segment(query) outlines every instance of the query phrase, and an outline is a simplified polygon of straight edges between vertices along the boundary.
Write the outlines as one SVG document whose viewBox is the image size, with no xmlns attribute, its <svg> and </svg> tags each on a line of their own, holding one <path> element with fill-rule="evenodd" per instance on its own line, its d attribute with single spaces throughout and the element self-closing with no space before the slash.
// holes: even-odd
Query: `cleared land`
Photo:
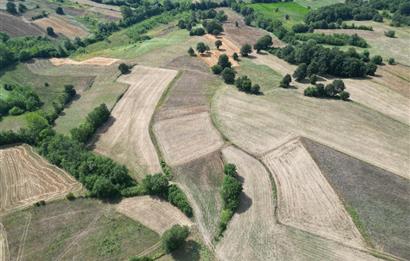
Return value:
<svg viewBox="0 0 410 261">
<path fill-rule="evenodd" d="M 110 157 L 122 163 L 127 165 L 139 175 L 158 172 L 161 170 L 157 153 L 151 139 L 149 131 L 149 125 L 155 109 L 164 91 L 177 74 L 177 71 L 173 70 L 140 66 L 135 66 L 130 74 L 121 76 L 118 81 L 131 85 L 127 91 L 114 108 L 111 114 L 112 117 L 106 125 L 97 134 L 97 140 L 95 144 L 95 151 Z"/>
<path fill-rule="evenodd" d="M 24 21 L 19 17 L 13 16 L 6 13 L 0 11 L 0 32 L 2 32 L 6 33 L 10 36 L 12 37 L 25 36 L 34 36 L 43 35 L 44 33 L 40 28 Z"/>
<path fill-rule="evenodd" d="M 49 16 L 49 17 L 38 19 L 33 21 L 33 23 L 39 26 L 45 30 L 48 26 L 53 28 L 55 33 L 58 34 L 60 33 L 67 37 L 71 39 L 73 39 L 76 37 L 84 37 L 88 35 L 87 31 L 81 27 L 70 23 L 67 19 L 63 19 L 55 16 Z"/>
<path fill-rule="evenodd" d="M 0 218 L 7 233 L 11 260 L 108 260 L 125 260 L 132 256 L 136 255 L 153 246 L 159 241 L 159 235 L 141 224 L 117 212 L 112 206 L 93 199 L 77 199 L 73 201 L 62 200 L 50 203 L 40 207 L 33 207 L 23 211 L 19 211 Z"/>
<path fill-rule="evenodd" d="M 136 197 L 123 199 L 116 207 L 116 210 L 125 215 L 141 223 L 145 226 L 151 229 L 159 234 L 163 234 L 166 230 L 170 229 L 173 225 L 178 224 L 184 226 L 191 226 L 192 224 L 189 218 L 184 215 L 179 209 L 173 206 L 169 203 L 165 201 L 158 198 L 154 198 L 149 196 L 142 196 L 140 197 Z"/>
<path fill-rule="evenodd" d="M 264 96 L 252 96 L 237 92 L 231 88 L 225 88 L 220 90 L 214 98 L 212 111 L 216 123 L 227 138 L 242 148 L 255 155 L 260 155 L 279 146 L 293 136 L 305 136 L 375 165 L 383 168 L 403 177 L 410 178 L 408 171 L 410 167 L 408 160 L 409 156 L 410 138 L 409 126 L 399 122 L 367 108 L 352 102 L 342 102 L 335 100 L 316 99 L 302 96 L 294 90 L 275 89 L 270 93 Z"/>
<path fill-rule="evenodd" d="M 373 31 L 360 30 L 350 29 L 343 29 L 327 30 L 323 29 L 319 30 L 315 30 L 315 32 L 321 32 L 327 34 L 338 33 L 342 33 L 351 35 L 353 34 L 357 34 L 365 39 L 370 45 L 369 51 L 371 55 L 381 55 L 386 62 L 388 58 L 393 57 L 398 62 L 410 66 L 410 54 L 408 51 L 408 45 L 410 41 L 410 27 L 406 26 L 400 27 L 393 27 L 384 23 L 379 23 L 372 21 L 353 21 L 354 24 L 359 25 L 365 25 L 373 27 Z M 396 38 L 391 38 L 384 35 L 384 31 L 394 30 L 396 34 Z"/>
<path fill-rule="evenodd" d="M 229 57 L 229 61 L 230 61 L 233 67 L 240 65 L 237 61 L 233 60 L 232 56 L 235 52 L 239 55 L 239 48 L 235 45 L 229 40 L 224 37 L 223 34 L 216 36 L 208 34 L 207 33 L 204 37 L 204 38 L 208 43 L 209 46 L 213 46 L 216 40 L 220 40 L 222 41 L 222 45 L 219 49 L 212 49 L 209 51 L 203 54 L 198 54 L 201 59 L 211 67 L 214 65 L 218 63 L 218 59 L 220 55 L 225 54 Z"/>
<path fill-rule="evenodd" d="M 57 66 L 64 65 L 99 65 L 104 66 L 111 65 L 119 61 L 119 59 L 110 58 L 102 57 L 95 57 L 82 61 L 76 61 L 69 58 L 51 58 L 50 61 L 53 65 Z"/>
<path fill-rule="evenodd" d="M 25 207 L 41 200 L 48 200 L 63 197 L 69 192 L 81 189 L 81 185 L 73 178 L 62 170 L 50 164 L 38 155 L 27 145 L 22 145 L 14 147 L 2 148 L 0 152 L 0 213 L 8 212 L 12 210 Z"/>
<path fill-rule="evenodd" d="M 363 247 L 364 245 L 361 236 L 337 195 L 321 173 L 320 170 L 302 144 L 299 139 L 293 139 L 275 150 L 264 155 L 262 159 L 269 169 L 277 182 L 278 198 L 278 210 L 279 219 L 282 223 L 337 241 L 357 247 Z"/>
<path fill-rule="evenodd" d="M 185 163 L 197 158 L 203 156 L 219 149 L 223 145 L 223 141 L 218 132 L 213 126 L 208 112 L 201 112 L 203 113 L 198 113 L 160 121 L 154 124 L 154 132 L 156 135 L 161 149 L 167 162 L 173 166 Z"/>
<path fill-rule="evenodd" d="M 408 203 L 410 199 L 410 182 L 403 178 L 342 153 L 308 139 L 302 139 L 305 146 L 317 164 L 321 171 L 338 194 L 349 208 L 357 214 L 357 222 L 361 223 L 362 229 L 367 236 L 367 239 L 380 251 L 385 251 L 396 256 L 406 259 L 410 259 L 410 246 L 408 243 L 408 236 L 410 233 L 410 206 Z"/>
<path fill-rule="evenodd" d="M 90 11 L 114 18 L 119 19 L 122 17 L 119 6 L 111 5 L 104 4 L 95 2 L 90 0 L 72 0 L 74 3 L 74 1 L 83 5 Z"/>
</svg>

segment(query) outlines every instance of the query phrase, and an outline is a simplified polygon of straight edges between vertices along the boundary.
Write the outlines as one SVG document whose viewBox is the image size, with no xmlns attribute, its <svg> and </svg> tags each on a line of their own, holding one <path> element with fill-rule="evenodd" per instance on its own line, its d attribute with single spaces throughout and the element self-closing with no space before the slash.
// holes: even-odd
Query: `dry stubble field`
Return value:
<svg viewBox="0 0 410 261">
<path fill-rule="evenodd" d="M 304 147 L 298 138 L 290 141 L 271 152 L 263 156 L 263 161 L 269 169 L 275 179 L 278 189 L 278 213 L 279 219 L 282 223 L 331 239 L 360 248 L 365 245 L 359 232 L 337 195 L 320 171 L 318 167 Z"/>
<path fill-rule="evenodd" d="M 156 232 L 161 235 L 167 230 L 171 228 L 174 225 L 178 224 L 182 226 L 192 226 L 192 223 L 189 218 L 184 215 L 179 209 L 167 202 L 158 198 L 147 196 L 141 196 L 137 197 L 123 199 L 116 207 L 116 210 L 121 213 L 128 217 L 138 221 L 145 226 Z"/>
<path fill-rule="evenodd" d="M 50 164 L 34 152 L 31 147 L 24 145 L 2 148 L 0 152 L 0 213 L 3 214 L 12 210 L 29 206 L 41 200 L 49 200 L 57 198 L 64 197 L 68 192 L 81 190 L 81 186 L 76 180 L 62 170 Z"/>
<path fill-rule="evenodd" d="M 53 16 L 49 16 L 49 17 L 38 19 L 33 21 L 33 25 L 34 24 L 46 30 L 47 27 L 51 27 L 55 30 L 53 31 L 57 34 L 61 34 L 60 33 L 67 37 L 71 39 L 73 39 L 78 36 L 79 37 L 84 37 L 88 35 L 88 33 L 85 29 L 78 25 L 75 25 L 69 22 L 68 19 L 64 19 L 59 17 Z"/>
<path fill-rule="evenodd" d="M 162 94 L 177 74 L 177 71 L 173 70 L 140 66 L 135 66 L 130 74 L 121 76 L 118 81 L 131 85 L 127 91 L 115 106 L 111 114 L 111 118 L 107 124 L 97 134 L 97 140 L 95 144 L 95 151 L 104 155 L 111 157 L 119 162 L 128 166 L 141 177 L 145 174 L 158 172 L 161 170 L 157 153 L 151 139 L 149 131 L 150 122 Z"/>
</svg>

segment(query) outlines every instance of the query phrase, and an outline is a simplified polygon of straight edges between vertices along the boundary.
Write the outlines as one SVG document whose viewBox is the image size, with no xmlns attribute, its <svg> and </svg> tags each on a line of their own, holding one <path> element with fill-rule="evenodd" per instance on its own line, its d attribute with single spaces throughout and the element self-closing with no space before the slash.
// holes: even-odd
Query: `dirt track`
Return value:
<svg viewBox="0 0 410 261">
<path fill-rule="evenodd" d="M 152 116 L 162 94 L 167 87 L 177 74 L 177 71 L 172 70 L 139 66 L 135 66 L 130 74 L 121 76 L 117 81 L 129 84 L 130 87 L 116 105 L 111 113 L 112 118 L 103 129 L 99 132 L 95 150 L 100 153 L 110 157 L 128 166 L 139 174 L 154 173 L 161 170 L 157 153 L 151 139 L 149 131 L 149 127 Z"/>
<path fill-rule="evenodd" d="M 177 208 L 173 206 L 169 203 L 165 201 L 160 199 L 147 196 L 141 196 L 139 197 L 127 198 L 122 200 L 116 207 L 117 211 L 139 222 L 158 233 L 162 234 L 176 224 L 191 226 L 192 222 Z"/>
<path fill-rule="evenodd" d="M 119 61 L 119 59 L 110 58 L 102 57 L 95 57 L 82 61 L 76 61 L 69 58 L 52 58 L 48 60 L 52 63 L 52 64 L 56 66 L 65 65 L 93 65 L 108 66 L 113 64 Z"/>
<path fill-rule="evenodd" d="M 57 198 L 64 197 L 68 192 L 81 189 L 81 185 L 65 172 L 50 164 L 38 155 L 34 153 L 30 147 L 25 145 L 0 149 L 0 213 L 9 211 L 31 205 L 36 202 L 42 200 L 49 200 Z"/>
<path fill-rule="evenodd" d="M 263 157 L 263 161 L 270 170 L 277 183 L 278 189 L 278 196 L 279 218 L 282 223 L 337 241 L 357 247 L 364 247 L 364 243 L 359 232 L 335 192 L 320 171 L 318 167 L 304 147 L 299 139 L 293 139 L 277 149 L 269 153 Z"/>
<path fill-rule="evenodd" d="M 49 17 L 38 19 L 33 21 L 33 24 L 35 24 L 46 30 L 47 27 L 51 27 L 53 28 L 55 33 L 58 34 L 60 33 L 71 39 L 73 39 L 76 37 L 84 37 L 88 35 L 87 31 L 81 27 L 70 23 L 68 21 L 58 17 L 54 16 L 49 16 Z"/>
</svg>

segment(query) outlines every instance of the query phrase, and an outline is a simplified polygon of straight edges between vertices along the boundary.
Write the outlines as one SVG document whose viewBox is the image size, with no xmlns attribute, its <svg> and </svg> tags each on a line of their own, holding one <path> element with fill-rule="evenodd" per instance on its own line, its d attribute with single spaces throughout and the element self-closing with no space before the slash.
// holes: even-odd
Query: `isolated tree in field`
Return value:
<svg viewBox="0 0 410 261">
<path fill-rule="evenodd" d="M 272 46 L 272 37 L 270 35 L 266 35 L 258 39 L 258 40 L 254 46 L 254 49 L 257 50 L 258 54 L 261 50 L 266 50 Z"/>
<path fill-rule="evenodd" d="M 307 65 L 305 63 L 301 63 L 297 68 L 294 73 L 293 76 L 296 80 L 297 81 L 301 81 L 306 77 L 307 73 Z"/>
<path fill-rule="evenodd" d="M 255 94 L 259 94 L 260 92 L 260 85 L 258 84 L 254 84 L 251 89 L 251 93 Z"/>
<path fill-rule="evenodd" d="M 195 52 L 193 48 L 191 46 L 188 50 L 188 54 L 191 56 L 195 56 Z"/>
<path fill-rule="evenodd" d="M 238 27 L 239 27 L 239 25 L 238 21 L 235 21 L 235 26 Z"/>
<path fill-rule="evenodd" d="M 388 64 L 391 65 L 397 64 L 396 63 L 394 58 L 389 58 L 388 60 Z"/>
<path fill-rule="evenodd" d="M 166 253 L 170 253 L 175 250 L 182 246 L 185 242 L 185 241 L 189 234 L 189 230 L 187 226 L 174 225 L 162 235 L 161 239 L 162 245 Z"/>
<path fill-rule="evenodd" d="M 233 84 L 235 81 L 235 71 L 232 69 L 228 67 L 224 69 L 223 68 L 222 74 L 221 72 L 222 76 L 222 77 L 225 83 L 229 84 Z"/>
<path fill-rule="evenodd" d="M 11 2 L 7 2 L 6 7 L 7 12 L 11 13 L 12 14 L 17 14 L 17 11 L 15 3 Z"/>
<path fill-rule="evenodd" d="M 205 43 L 201 42 L 199 42 L 196 47 L 196 50 L 201 54 L 202 54 L 207 51 L 209 50 L 209 48 Z"/>
<path fill-rule="evenodd" d="M 284 88 L 288 88 L 290 85 L 291 80 L 292 82 L 291 76 L 288 74 L 286 74 L 282 79 L 280 83 L 280 87 Z"/>
<path fill-rule="evenodd" d="M 121 74 L 126 74 L 130 72 L 129 68 L 130 69 L 128 65 L 124 63 L 121 63 L 118 68 L 120 70 Z"/>
<path fill-rule="evenodd" d="M 235 61 L 239 61 L 239 57 L 237 53 L 235 51 L 232 56 L 232 57 Z"/>
<path fill-rule="evenodd" d="M 371 62 L 372 62 L 377 65 L 382 65 L 383 61 L 382 57 L 380 55 L 376 55 L 371 58 Z"/>
<path fill-rule="evenodd" d="M 46 30 L 48 35 L 51 36 L 55 36 L 55 33 L 53 27 L 47 27 Z"/>
<path fill-rule="evenodd" d="M 249 54 L 252 53 L 252 48 L 250 44 L 246 44 L 242 46 L 240 50 L 241 55 L 244 57 L 248 57 Z"/>
<path fill-rule="evenodd" d="M 216 48 L 219 50 L 219 47 L 222 46 L 222 41 L 220 40 L 216 40 L 215 43 Z"/>
<path fill-rule="evenodd" d="M 252 83 L 250 79 L 246 76 L 240 76 L 242 77 L 238 77 L 235 81 L 235 84 L 238 89 L 239 90 L 248 93 L 250 93 L 252 85 Z"/>
<path fill-rule="evenodd" d="M 219 56 L 218 61 L 218 65 L 220 65 L 223 69 L 229 67 L 231 67 L 231 62 L 229 60 L 228 56 L 225 54 L 223 54 Z"/>
<path fill-rule="evenodd" d="M 57 7 L 56 9 L 56 13 L 60 15 L 64 15 L 65 14 L 63 8 L 61 7 Z"/>
<path fill-rule="evenodd" d="M 347 101 L 349 99 L 350 95 L 350 93 L 345 91 L 343 91 L 339 93 L 340 98 L 345 101 Z"/>
<path fill-rule="evenodd" d="M 213 73 L 219 75 L 223 70 L 223 68 L 218 64 L 217 64 L 213 66 L 212 65 L 211 69 Z"/>
<path fill-rule="evenodd" d="M 395 38 L 395 31 L 393 30 L 388 30 L 390 31 L 386 31 L 384 32 L 385 36 L 392 38 Z"/>
</svg>

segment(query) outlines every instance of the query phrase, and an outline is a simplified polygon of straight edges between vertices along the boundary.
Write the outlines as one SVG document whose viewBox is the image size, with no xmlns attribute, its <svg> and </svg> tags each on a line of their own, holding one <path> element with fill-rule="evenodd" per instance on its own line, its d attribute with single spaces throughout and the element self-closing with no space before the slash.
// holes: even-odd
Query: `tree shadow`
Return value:
<svg viewBox="0 0 410 261">
<path fill-rule="evenodd" d="M 242 191 L 241 195 L 240 193 L 240 204 L 237 210 L 236 209 L 236 213 L 240 214 L 245 212 L 251 207 L 252 203 L 252 199 L 248 196 L 247 196 L 245 192 Z M 245 179 L 241 176 L 238 175 L 237 178 L 242 184 L 244 183 Z"/>
<path fill-rule="evenodd" d="M 87 147 L 92 150 L 96 148 L 96 144 L 99 140 L 102 135 L 107 132 L 110 127 L 114 124 L 116 120 L 114 117 L 110 116 L 106 123 L 96 131 L 96 132 L 92 139 L 89 143 Z"/>
</svg>

